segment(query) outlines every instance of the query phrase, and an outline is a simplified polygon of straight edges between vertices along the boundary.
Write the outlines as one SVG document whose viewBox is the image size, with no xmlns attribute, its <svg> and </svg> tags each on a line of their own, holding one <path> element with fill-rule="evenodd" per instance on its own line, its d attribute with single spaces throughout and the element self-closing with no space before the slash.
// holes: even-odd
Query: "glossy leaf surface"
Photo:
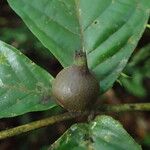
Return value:
<svg viewBox="0 0 150 150">
<path fill-rule="evenodd" d="M 54 102 L 51 101 L 51 82 L 53 78 L 49 73 L 45 71 L 41 68 L 31 61 L 20 52 L 11 46 L 1 41 L 0 42 L 0 118 L 7 117 L 11 117 L 23 114 L 28 112 L 35 111 L 39 111 L 49 109 L 55 106 Z"/>
</svg>

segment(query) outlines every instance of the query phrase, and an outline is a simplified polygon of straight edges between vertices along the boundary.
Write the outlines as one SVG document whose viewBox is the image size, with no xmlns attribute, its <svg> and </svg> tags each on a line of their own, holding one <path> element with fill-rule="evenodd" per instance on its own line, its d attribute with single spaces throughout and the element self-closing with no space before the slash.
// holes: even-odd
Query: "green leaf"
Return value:
<svg viewBox="0 0 150 150">
<path fill-rule="evenodd" d="M 140 72 L 141 71 L 136 69 L 136 68 L 132 68 L 135 70 L 132 72 L 132 76 L 129 80 L 129 78 L 120 77 L 120 82 L 122 83 L 122 87 L 123 86 L 132 94 L 138 97 L 145 97 L 147 95 L 146 90 L 144 87 L 143 81 L 144 75 Z"/>
<path fill-rule="evenodd" d="M 136 53 L 135 54 L 132 58 L 129 64 L 128 65 L 129 67 L 133 67 L 137 65 L 142 62 L 145 62 L 146 59 L 150 59 L 150 43 L 148 44 L 142 48 Z"/>
<path fill-rule="evenodd" d="M 66 150 L 71 148 L 73 150 L 128 150 L 126 149 L 133 150 L 141 150 L 141 148 L 128 133 L 124 130 L 122 126 L 119 122 L 108 116 L 98 116 L 96 119 L 88 124 L 83 123 L 74 125 L 62 136 L 51 146 L 49 150 Z"/>
<path fill-rule="evenodd" d="M 150 78 L 150 68 L 149 70 L 150 62 L 150 44 L 147 45 L 141 49 L 133 56 L 131 60 L 126 67 L 124 71 L 125 71 L 126 74 L 130 74 L 130 78 L 129 76 L 128 78 L 121 73 L 120 75 L 121 75 L 119 79 L 122 85 L 123 86 L 125 87 L 127 91 L 134 95 L 138 97 L 143 97 L 147 96 L 148 92 L 144 86 L 144 82 L 143 84 L 144 78 Z"/>
<path fill-rule="evenodd" d="M 32 62 L 20 52 L 11 46 L 1 41 L 0 42 L 0 118 L 7 117 L 12 117 L 33 111 L 39 111 L 49 109 L 55 106 L 54 101 L 53 103 L 50 99 L 51 93 L 51 81 L 53 78 L 51 75 Z"/>
<path fill-rule="evenodd" d="M 147 24 L 149 16 L 150 1 L 148 0 L 89 0 L 21 0 L 8 0 L 10 5 L 23 20 L 29 28 L 38 38 L 53 54 L 60 61 L 63 66 L 67 66 L 73 64 L 73 57 L 75 50 L 83 49 L 86 50 L 88 57 L 88 64 L 90 69 L 95 73 L 97 77 L 100 82 L 101 89 L 101 93 L 105 92 L 107 89 L 111 87 L 125 66 L 127 62 L 143 32 Z"/>
</svg>

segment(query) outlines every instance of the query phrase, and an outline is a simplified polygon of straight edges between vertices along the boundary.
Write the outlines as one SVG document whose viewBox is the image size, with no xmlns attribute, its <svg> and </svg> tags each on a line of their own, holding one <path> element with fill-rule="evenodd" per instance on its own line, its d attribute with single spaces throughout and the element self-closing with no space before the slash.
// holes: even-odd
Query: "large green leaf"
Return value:
<svg viewBox="0 0 150 150">
<path fill-rule="evenodd" d="M 50 99 L 51 84 L 51 80 L 54 78 L 48 73 L 32 62 L 27 58 L 20 52 L 11 46 L 6 44 L 6 43 L 0 41 L 0 118 L 7 117 L 11 117 L 19 115 L 27 112 L 45 110 L 54 107 L 55 105 Z"/>
<path fill-rule="evenodd" d="M 75 150 L 128 150 L 141 150 L 141 148 L 126 131 L 125 131 L 120 123 L 112 118 L 108 116 L 98 116 L 96 119 L 88 124 L 83 123 L 74 125 L 61 137 L 51 146 L 49 150 L 66 150 L 70 149 Z"/>
<path fill-rule="evenodd" d="M 87 52 L 88 56 L 88 63 L 89 67 L 96 75 L 99 80 L 101 80 L 100 84 L 102 93 L 112 86 L 112 85 L 126 64 L 138 41 L 146 26 L 149 15 L 150 1 L 148 0 L 31 0 L 8 0 L 10 5 L 24 21 L 32 32 L 36 35 L 39 39 L 56 57 L 62 64 L 63 66 L 67 66 L 73 63 L 73 57 L 74 51 L 79 49 L 83 49 Z"/>
</svg>

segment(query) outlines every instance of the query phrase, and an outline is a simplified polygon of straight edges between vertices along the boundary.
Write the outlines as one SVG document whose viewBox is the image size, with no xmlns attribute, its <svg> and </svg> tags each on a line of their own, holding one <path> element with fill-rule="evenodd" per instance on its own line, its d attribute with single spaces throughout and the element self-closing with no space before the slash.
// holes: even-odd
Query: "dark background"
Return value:
<svg viewBox="0 0 150 150">
<path fill-rule="evenodd" d="M 48 50 L 44 48 L 35 36 L 30 32 L 26 26 L 22 21 L 13 11 L 8 5 L 5 0 L 0 0 L 0 40 L 12 45 L 21 51 L 32 60 L 52 74 L 54 76 L 56 76 L 58 72 L 62 69 L 62 67 L 52 54 L 49 54 Z M 37 150 L 41 149 L 42 150 L 47 149 L 47 147 L 62 135 L 73 123 L 78 122 L 82 122 L 86 121 L 86 118 L 78 118 L 63 122 L 27 133 L 0 141 L 0 150 Z M 124 127 L 137 142 L 142 145 L 143 150 L 150 150 L 150 112 L 131 112 L 129 113 L 121 113 L 123 114 L 114 113 L 108 114 L 117 119 L 122 123 Z M 141 96 L 134 94 L 119 84 L 117 81 L 112 88 L 101 97 L 101 103 L 105 103 L 114 104 L 120 103 L 149 102 L 150 79 L 143 75 L 142 85 L 146 93 L 144 96 Z M 50 116 L 56 114 L 60 112 L 59 108 L 55 108 L 54 110 L 50 111 L 30 113 L 18 117 L 3 119 L 0 120 L 0 130 L 1 130 L 13 127 L 36 120 Z M 143 47 L 149 43 L 150 35 L 150 30 L 146 29 L 138 45 L 133 54 L 134 55 L 139 51 L 141 47 Z M 145 62 L 140 62 L 137 66 L 139 70 L 144 63 Z M 132 76 L 133 71 L 129 74 Z"/>
</svg>

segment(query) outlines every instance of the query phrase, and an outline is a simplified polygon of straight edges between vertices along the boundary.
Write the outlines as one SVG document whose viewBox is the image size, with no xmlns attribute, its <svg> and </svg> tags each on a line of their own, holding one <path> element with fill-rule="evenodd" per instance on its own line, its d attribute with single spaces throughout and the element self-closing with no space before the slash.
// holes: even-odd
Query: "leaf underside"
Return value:
<svg viewBox="0 0 150 150">
<path fill-rule="evenodd" d="M 113 84 L 125 66 L 129 58 L 136 46 L 146 26 L 149 16 L 150 0 L 92 0 L 34 0 L 8 0 L 10 5 L 23 20 L 29 28 L 38 38 L 43 44 L 47 48 L 51 51 L 64 67 L 73 64 L 73 57 L 75 50 L 84 49 L 88 56 L 88 64 L 89 68 L 93 71 L 100 82 L 101 93 L 105 92 L 108 88 L 112 87 Z"/>
<path fill-rule="evenodd" d="M 141 148 L 128 133 L 127 133 L 119 122 L 108 116 L 98 116 L 96 119 L 88 124 L 83 123 L 81 124 L 77 124 L 73 125 L 70 129 L 66 131 L 64 135 L 62 135 L 54 144 L 53 143 L 49 149 L 50 150 L 66 150 L 72 148 L 70 149 L 77 150 L 128 150 L 126 149 L 133 150 L 141 150 Z"/>
<path fill-rule="evenodd" d="M 52 76 L 34 63 L 32 62 L 20 52 L 11 46 L 5 43 L 0 41 L 0 118 L 7 117 L 12 117 L 33 111 L 39 111 L 49 109 L 55 106 L 54 102 L 51 101 L 51 81 L 53 78 Z"/>
</svg>

